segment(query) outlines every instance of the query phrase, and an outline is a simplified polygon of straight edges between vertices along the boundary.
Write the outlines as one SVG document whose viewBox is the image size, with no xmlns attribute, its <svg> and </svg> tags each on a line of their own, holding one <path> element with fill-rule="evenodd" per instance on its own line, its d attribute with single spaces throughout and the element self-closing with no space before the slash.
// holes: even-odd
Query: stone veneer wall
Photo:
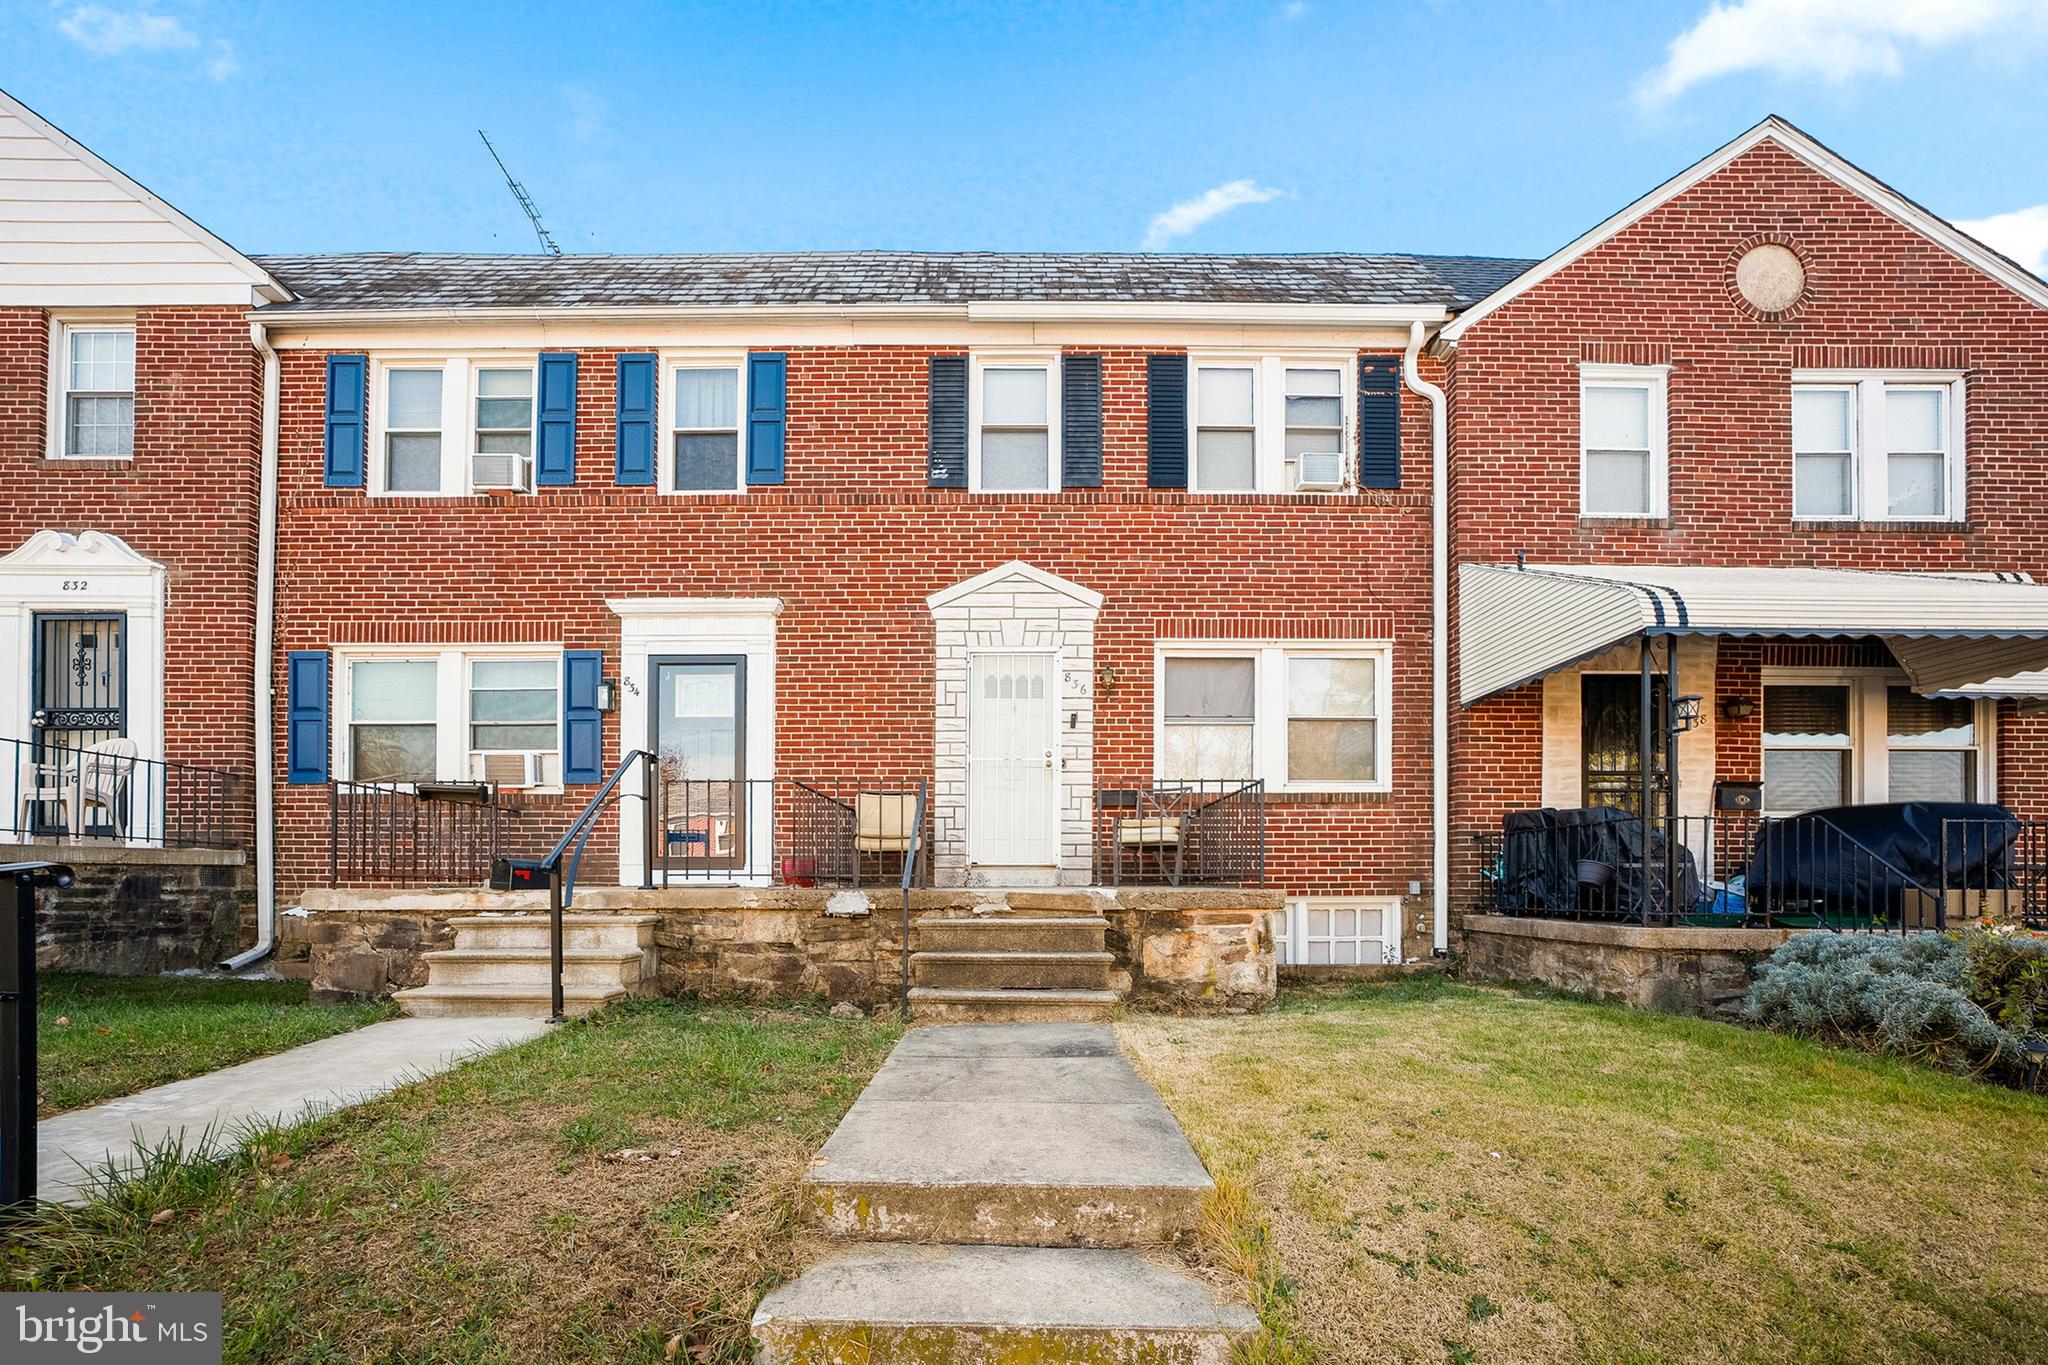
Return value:
<svg viewBox="0 0 2048 1365">
<path fill-rule="evenodd" d="M 1493 980 L 1537 983 L 1638 1007 L 1718 1019 L 1736 1019 L 1749 988 L 1752 968 L 1789 937 L 1791 930 L 1635 926 L 1473 914 L 1463 919 L 1465 975 Z"/>
<path fill-rule="evenodd" d="M 596 887 L 577 894 L 575 913 L 655 913 L 660 993 L 719 999 L 827 999 L 883 1009 L 895 1004 L 902 979 L 901 893 L 782 888 L 674 888 L 652 891 Z M 1283 901 L 1276 891 L 1151 888 L 1141 890 L 913 891 L 912 918 L 1003 913 L 1042 915 L 1099 913 L 1109 921 L 1108 944 L 1125 998 L 1138 1007 L 1189 1013 L 1249 1012 L 1272 1003 L 1276 982 L 1274 943 L 1267 918 Z M 545 898 L 536 894 L 343 890 L 307 892 L 300 908 L 281 917 L 278 967 L 284 974 L 309 976 L 317 1000 L 381 996 L 427 980 L 423 952 L 454 946 L 448 920 L 482 912 L 545 912 Z"/>
<path fill-rule="evenodd" d="M 253 940 L 255 892 L 253 870 L 241 852 L 159 849 L 65 843 L 0 845 L 0 862 L 51 861 L 69 865 L 77 878 L 71 887 L 39 889 L 36 907 L 36 966 L 43 971 L 77 971 L 116 975 L 141 975 L 213 965 Z"/>
</svg>

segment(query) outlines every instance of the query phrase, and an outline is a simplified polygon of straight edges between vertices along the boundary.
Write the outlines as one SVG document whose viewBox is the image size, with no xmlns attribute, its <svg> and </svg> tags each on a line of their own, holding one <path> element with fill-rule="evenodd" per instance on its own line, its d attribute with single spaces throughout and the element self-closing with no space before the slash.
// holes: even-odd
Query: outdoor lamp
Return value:
<svg viewBox="0 0 2048 1365">
<path fill-rule="evenodd" d="M 1732 720 L 1744 719 L 1754 714 L 1757 708 L 1757 702 L 1749 697 L 1733 697 L 1722 701 L 1720 711 L 1725 718 Z"/>
<path fill-rule="evenodd" d="M 607 678 L 599 681 L 596 688 L 596 708 L 602 713 L 610 714 L 615 710 L 616 692 L 616 681 Z"/>
<path fill-rule="evenodd" d="M 1680 695 L 1675 699 L 1672 720 L 1672 727 L 1675 732 L 1685 732 L 1691 730 L 1698 722 L 1701 715 L 1702 697 L 1695 694 Z"/>
</svg>

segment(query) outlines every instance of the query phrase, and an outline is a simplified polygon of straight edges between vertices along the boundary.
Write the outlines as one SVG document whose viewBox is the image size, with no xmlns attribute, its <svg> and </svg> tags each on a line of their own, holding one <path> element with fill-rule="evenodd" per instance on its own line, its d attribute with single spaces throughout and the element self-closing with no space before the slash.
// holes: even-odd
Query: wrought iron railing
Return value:
<svg viewBox="0 0 2048 1365">
<path fill-rule="evenodd" d="M 0 786 L 8 798 L 0 840 L 19 843 L 98 840 L 177 849 L 246 849 L 250 835 L 253 787 L 248 776 L 234 771 L 141 757 L 132 740 L 116 738 L 81 746 L 66 746 L 45 738 L 0 740 Z"/>
<path fill-rule="evenodd" d="M 1267 844 L 1265 787 L 1261 781 L 1211 780 L 1100 787 L 1095 793 L 1092 839 L 1094 880 L 1106 885 L 1142 884 L 1255 886 L 1264 885 Z"/>
<path fill-rule="evenodd" d="M 2048 821 L 1988 818 L 1943 820 L 1942 831 L 1942 915 L 1947 924 L 1992 921 L 2048 932 Z"/>
<path fill-rule="evenodd" d="M 501 848 L 501 802 L 498 787 L 484 783 L 412 784 L 336 781 L 329 783 L 329 886 L 476 886 L 485 880 Z"/>
<path fill-rule="evenodd" d="M 803 887 L 887 886 L 897 883 L 919 845 L 929 847 L 929 810 L 921 804 L 925 785 L 853 784 L 827 785 L 791 779 L 689 779 L 666 775 L 655 784 L 648 862 L 655 884 L 773 884 Z"/>
</svg>

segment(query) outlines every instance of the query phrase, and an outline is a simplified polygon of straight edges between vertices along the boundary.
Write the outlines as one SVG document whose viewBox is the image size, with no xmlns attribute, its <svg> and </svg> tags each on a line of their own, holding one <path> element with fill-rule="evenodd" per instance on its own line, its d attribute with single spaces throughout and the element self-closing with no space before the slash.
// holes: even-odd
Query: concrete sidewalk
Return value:
<svg viewBox="0 0 2048 1365">
<path fill-rule="evenodd" d="M 544 1020 L 532 1018 L 456 1017 L 388 1020 L 287 1051 L 40 1121 L 37 1126 L 39 1198 L 77 1203 L 90 1175 L 113 1161 L 130 1170 L 137 1144 L 149 1149 L 175 1136 L 191 1148 L 208 1132 L 220 1153 L 233 1152 L 252 1127 L 294 1122 L 370 1099 L 410 1082 L 446 1071 L 464 1059 L 535 1038 L 548 1027 Z"/>
</svg>

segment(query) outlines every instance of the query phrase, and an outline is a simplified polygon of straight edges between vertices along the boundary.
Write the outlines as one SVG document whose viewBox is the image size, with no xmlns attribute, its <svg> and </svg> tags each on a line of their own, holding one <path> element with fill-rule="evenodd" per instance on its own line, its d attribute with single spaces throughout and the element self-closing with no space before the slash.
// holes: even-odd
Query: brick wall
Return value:
<svg viewBox="0 0 2048 1365">
<path fill-rule="evenodd" d="M 1766 142 L 1473 326 L 1449 366 L 1453 437 L 1452 542 L 1458 562 L 1554 561 L 1829 567 L 1874 570 L 2022 570 L 2048 580 L 2048 531 L 2038 513 L 2041 472 L 2048 457 L 2048 314 L 1811 170 Z M 1791 519 L 1790 372 L 1824 367 L 1962 369 L 1967 380 L 1967 525 L 1800 525 Z M 1581 361 L 1669 364 L 1669 517 L 1619 524 L 1578 518 L 1578 374 Z M 1538 688 L 1523 688 L 1461 713 L 1454 725 L 1454 827 L 1461 842 L 1508 810 L 1536 804 L 1540 789 Z M 1762 320 L 1732 298 L 1733 259 L 1746 244 L 1764 240 L 1788 244 L 1806 263 L 1808 295 L 1785 319 Z M 2042 723 L 2012 719 L 2009 706 L 2000 744 L 2001 796 L 2030 815 L 2048 815 Z M 1754 778 L 1760 721 L 1727 722 L 1717 735 L 1721 776 Z M 1724 646 L 1716 687 L 1756 689 L 1757 650 Z M 1462 874 L 1457 904 L 1472 890 Z"/>
<path fill-rule="evenodd" d="M 0 553 L 12 550 L 38 529 L 109 532 L 167 568 L 165 640 L 165 757 L 250 772 L 254 585 L 261 367 L 248 335 L 247 309 L 215 306 L 143 308 L 137 314 L 134 458 L 122 460 L 50 460 L 46 456 L 50 319 L 40 309 L 0 308 L 0 507 L 10 528 Z"/>
</svg>

